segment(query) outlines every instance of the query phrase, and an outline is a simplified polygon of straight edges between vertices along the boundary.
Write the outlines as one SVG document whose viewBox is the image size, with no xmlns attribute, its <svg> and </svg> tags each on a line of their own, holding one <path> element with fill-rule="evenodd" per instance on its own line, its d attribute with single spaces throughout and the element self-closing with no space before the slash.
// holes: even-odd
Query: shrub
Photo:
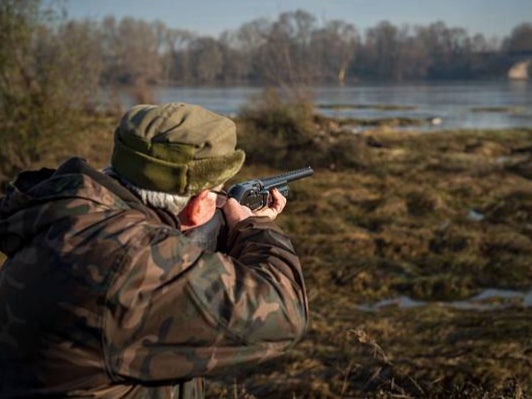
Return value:
<svg viewBox="0 0 532 399">
<path fill-rule="evenodd" d="M 311 139 L 314 133 L 313 116 L 313 107 L 311 101 L 307 98 L 296 98 L 288 95 L 284 101 L 277 90 L 269 88 L 262 95 L 253 99 L 241 109 L 240 118 L 243 125 L 239 130 L 239 143 L 247 153 L 248 160 L 255 163 L 266 163 L 272 166 L 283 168 L 299 167 L 304 163 L 308 163 L 308 147 L 312 145 Z"/>
<path fill-rule="evenodd" d="M 0 93 L 0 172 L 0 183 L 4 182 L 21 170 L 39 162 L 43 153 L 47 153 L 69 145 L 77 131 L 78 113 L 87 108 L 96 91 L 100 67 L 94 52 L 98 49 L 98 35 L 91 23 L 73 25 L 52 23 L 58 19 L 59 11 L 51 9 L 43 9 L 39 0 L 5 0 L 0 3 Z"/>
</svg>

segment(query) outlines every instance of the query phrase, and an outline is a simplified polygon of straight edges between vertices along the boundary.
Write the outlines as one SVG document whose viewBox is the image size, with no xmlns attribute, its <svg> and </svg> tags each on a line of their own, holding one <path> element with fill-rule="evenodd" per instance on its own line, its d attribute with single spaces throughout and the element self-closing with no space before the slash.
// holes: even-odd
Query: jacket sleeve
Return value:
<svg viewBox="0 0 532 399">
<path fill-rule="evenodd" d="M 252 364 L 277 356 L 301 338 L 307 326 L 308 318 L 308 306 L 300 264 L 290 241 L 277 226 L 266 218 L 253 217 L 238 223 L 229 236 L 229 254 L 206 252 L 191 244 L 180 232 L 167 228 L 157 228 L 145 234 L 147 243 L 142 240 L 128 249 L 122 268 L 108 292 L 104 323 L 103 343 L 108 371 L 115 380 L 133 379 L 145 382 L 157 382 L 217 374 L 227 371 L 228 367 Z"/>
</svg>

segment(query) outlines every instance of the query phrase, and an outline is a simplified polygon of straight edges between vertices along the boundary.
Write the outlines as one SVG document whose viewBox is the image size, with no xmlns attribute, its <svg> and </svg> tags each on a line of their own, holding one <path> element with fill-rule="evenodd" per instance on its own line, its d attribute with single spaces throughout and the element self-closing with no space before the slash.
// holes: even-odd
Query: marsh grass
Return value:
<svg viewBox="0 0 532 399">
<path fill-rule="evenodd" d="M 472 112 L 498 113 L 503 113 L 520 114 L 524 113 L 524 109 L 520 107 L 507 107 L 503 106 L 499 107 L 498 106 L 495 106 L 491 107 L 476 107 L 471 109 Z"/>
<path fill-rule="evenodd" d="M 444 306 L 449 301 L 466 300 L 486 288 L 529 289 L 532 285 L 531 241 L 532 191 L 530 156 L 532 149 L 532 130 L 414 132 L 377 129 L 358 134 L 345 133 L 341 123 L 314 117 L 304 107 L 285 111 L 279 103 L 275 114 L 262 121 L 267 109 L 251 110 L 238 121 L 242 147 L 250 154 L 242 171 L 233 181 L 272 175 L 308 165 L 316 170 L 312 177 L 292 183 L 288 205 L 277 221 L 292 238 L 304 269 L 310 301 L 311 319 L 306 338 L 280 359 L 213 380 L 208 386 L 209 398 L 503 398 L 524 398 L 532 396 L 531 359 L 532 316 L 530 310 L 517 301 L 503 309 L 469 310 Z M 82 137 L 71 150 L 98 167 L 105 166 L 109 157 L 116 118 L 86 119 Z M 427 302 L 425 306 L 405 308 L 392 304 L 377 311 L 365 311 L 359 306 L 402 296 Z M 39 165 L 51 166 L 67 157 L 67 150 L 49 154 Z"/>
<path fill-rule="evenodd" d="M 467 300 L 485 288 L 528 289 L 532 286 L 530 203 L 532 186 L 525 168 L 514 168 L 517 162 L 528 162 L 521 149 L 531 148 L 532 136 L 531 130 L 484 131 L 449 131 L 424 134 L 413 132 L 393 132 L 387 129 L 344 138 L 350 145 L 343 145 L 345 149 L 357 148 L 353 156 L 365 160 L 352 169 L 339 161 L 334 168 L 320 168 L 313 177 L 293 184 L 288 208 L 279 221 L 292 237 L 304 266 L 311 299 L 312 321 L 309 335 L 288 358 L 279 362 L 285 373 L 274 374 L 279 397 L 352 398 L 525 398 L 531 396 L 532 380 L 529 376 L 531 323 L 530 310 L 517 303 L 505 303 L 506 309 L 469 310 L 444 307 L 448 301 Z M 363 312 L 356 306 L 402 295 L 427 302 L 427 306 L 405 309 L 393 305 L 376 312 Z M 352 331 L 364 332 L 366 338 L 354 337 Z M 472 209 L 482 216 L 478 219 L 471 216 Z M 277 397 L 271 392 L 260 397 Z"/>
<path fill-rule="evenodd" d="M 414 110 L 418 108 L 415 106 L 404 105 L 392 104 L 358 104 L 347 103 L 343 104 L 317 104 L 315 108 L 322 109 L 330 109 L 334 110 L 351 109 L 369 109 L 380 110 L 385 111 Z"/>
</svg>

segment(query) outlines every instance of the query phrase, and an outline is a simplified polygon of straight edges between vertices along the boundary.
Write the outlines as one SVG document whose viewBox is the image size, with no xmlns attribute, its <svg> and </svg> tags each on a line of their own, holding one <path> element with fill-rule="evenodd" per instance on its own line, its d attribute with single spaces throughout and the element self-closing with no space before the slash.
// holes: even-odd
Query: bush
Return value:
<svg viewBox="0 0 532 399">
<path fill-rule="evenodd" d="M 242 125 L 239 129 L 239 143 L 246 152 L 248 161 L 255 163 L 265 163 L 272 167 L 285 168 L 291 168 L 298 167 L 309 162 L 307 149 L 312 145 L 312 138 L 314 134 L 313 113 L 312 102 L 306 98 L 292 98 L 287 95 L 288 99 L 283 101 L 278 91 L 270 88 L 265 90 L 262 96 L 252 99 L 249 104 L 243 107 L 240 113 L 240 118 Z"/>
<path fill-rule="evenodd" d="M 0 4 L 0 95 L 0 183 L 4 183 L 18 172 L 36 164 L 41 160 L 43 154 L 68 146 L 78 130 L 79 113 L 87 109 L 97 90 L 100 67 L 95 53 L 99 36 L 91 23 L 74 25 L 68 24 L 53 24 L 60 14 L 58 10 L 43 9 L 39 0 L 4 0 Z"/>
</svg>

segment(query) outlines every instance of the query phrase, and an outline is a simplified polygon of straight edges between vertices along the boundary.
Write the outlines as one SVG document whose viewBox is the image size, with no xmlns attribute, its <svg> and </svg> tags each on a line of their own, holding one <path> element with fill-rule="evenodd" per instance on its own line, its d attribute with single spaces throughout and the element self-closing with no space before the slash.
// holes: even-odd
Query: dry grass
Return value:
<svg viewBox="0 0 532 399">
<path fill-rule="evenodd" d="M 310 300 L 311 320 L 308 333 L 302 342 L 281 359 L 210 382 L 209 398 L 525 398 L 531 396 L 532 314 L 520 301 L 502 302 L 504 309 L 466 310 L 446 306 L 447 301 L 464 300 L 485 288 L 531 289 L 532 283 L 531 241 L 532 191 L 530 154 L 532 150 L 532 130 L 443 132 L 426 134 L 377 130 L 355 135 L 345 132 L 328 121 L 315 127 L 316 136 L 304 136 L 313 144 L 289 149 L 284 146 L 282 156 L 264 159 L 264 163 L 247 164 L 236 180 L 278 173 L 293 165 L 285 162 L 288 158 L 316 168 L 313 177 L 293 183 L 289 203 L 279 222 L 292 237 L 304 267 Z M 87 121 L 84 138 L 71 150 L 99 167 L 105 166 L 110 154 L 115 118 L 101 121 Z M 363 310 L 361 306 L 400 296 L 426 301 L 426 306 L 403 308 L 392 302 L 376 311 Z M 49 155 L 43 162 L 50 166 L 70 155 L 66 152 Z M 254 150 L 255 161 L 260 160 L 260 151 Z M 252 145 L 253 141 L 248 136 L 243 142 Z M 274 143 L 283 146 L 283 140 Z"/>
<path fill-rule="evenodd" d="M 363 168 L 320 168 L 313 177 L 293 184 L 289 205 L 279 221 L 293 239 L 303 263 L 310 297 L 312 320 L 307 337 L 288 356 L 267 366 L 241 373 L 233 383 L 238 384 L 251 396 L 233 396 L 229 393 L 218 397 L 303 398 L 523 398 L 532 395 L 532 379 L 529 375 L 531 352 L 532 316 L 519 300 L 493 300 L 493 307 L 480 311 L 453 308 L 444 304 L 468 298 L 486 288 L 530 289 L 532 282 L 530 207 L 532 184 L 528 177 L 523 149 L 532 146 L 532 132 L 528 130 L 483 132 L 479 131 L 445 132 L 430 134 L 400 133 L 384 130 L 353 137 L 351 143 L 358 145 L 355 156 L 364 153 Z M 402 296 L 425 301 L 425 306 L 403 309 L 393 302 L 377 311 L 363 311 L 361 305 Z M 222 385 L 219 381 L 211 385 L 211 394 L 216 398 Z M 256 175 L 267 174 L 273 171 L 255 167 Z"/>
</svg>

